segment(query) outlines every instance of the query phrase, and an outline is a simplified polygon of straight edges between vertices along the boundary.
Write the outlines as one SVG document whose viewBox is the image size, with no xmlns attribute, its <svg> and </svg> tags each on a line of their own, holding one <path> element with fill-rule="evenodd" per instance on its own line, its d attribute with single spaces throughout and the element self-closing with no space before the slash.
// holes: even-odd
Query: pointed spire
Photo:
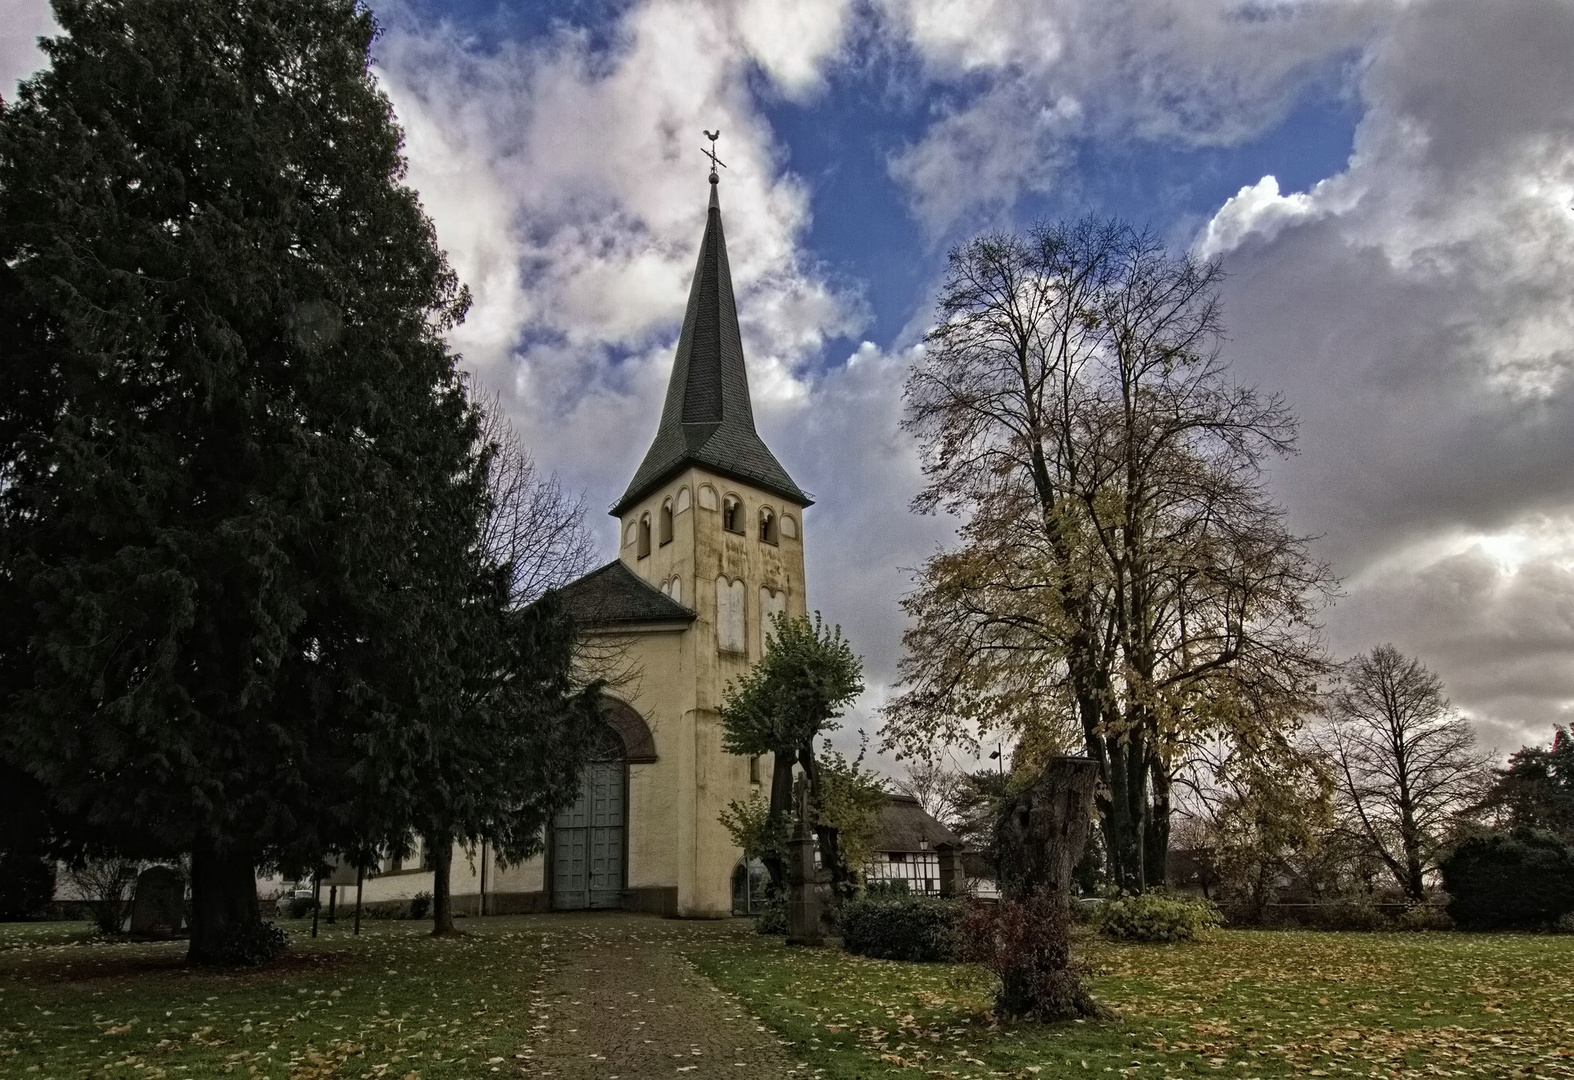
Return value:
<svg viewBox="0 0 1574 1080">
<path fill-rule="evenodd" d="M 795 484 L 756 433 L 718 198 L 718 178 L 713 168 L 707 221 L 657 435 L 629 486 L 611 512 L 618 515 L 684 467 L 694 463 L 761 488 L 805 507 L 812 500 Z"/>
</svg>

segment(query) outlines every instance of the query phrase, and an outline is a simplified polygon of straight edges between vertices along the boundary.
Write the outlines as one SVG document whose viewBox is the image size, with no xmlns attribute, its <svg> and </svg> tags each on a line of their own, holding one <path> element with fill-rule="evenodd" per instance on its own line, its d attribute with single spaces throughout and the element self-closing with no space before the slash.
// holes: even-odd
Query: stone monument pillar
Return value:
<svg viewBox="0 0 1574 1080">
<path fill-rule="evenodd" d="M 819 946 L 825 942 L 820 928 L 820 913 L 816 886 L 818 876 L 814 858 L 814 836 L 809 824 L 810 811 L 806 778 L 797 792 L 797 820 L 789 846 L 788 874 L 789 902 L 787 943 L 791 945 Z"/>
</svg>

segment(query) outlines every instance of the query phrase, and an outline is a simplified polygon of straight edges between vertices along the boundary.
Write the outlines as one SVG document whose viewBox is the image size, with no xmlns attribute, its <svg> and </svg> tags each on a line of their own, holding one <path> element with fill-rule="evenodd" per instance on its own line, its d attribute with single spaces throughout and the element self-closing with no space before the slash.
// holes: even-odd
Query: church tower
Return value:
<svg viewBox="0 0 1574 1080">
<path fill-rule="evenodd" d="M 484 844 L 477 852 L 455 849 L 453 892 L 458 910 L 492 914 L 594 908 L 623 908 L 686 917 L 724 917 L 751 905 L 750 872 L 720 819 L 729 803 L 767 795 L 772 762 L 725 753 L 719 713 L 726 689 L 763 656 L 771 614 L 805 615 L 804 512 L 811 502 L 761 440 L 756 430 L 713 170 L 707 220 L 665 401 L 654 439 L 613 513 L 619 520 L 619 558 L 558 590 L 562 600 L 615 677 L 602 698 L 598 751 L 584 769 L 579 795 L 547 828 L 543 854 L 517 865 L 503 866 Z M 406 899 L 430 885 L 430 871 L 393 863 L 367 885 L 372 902 Z"/>
<path fill-rule="evenodd" d="M 714 170 L 706 224 L 661 416 L 647 453 L 611 513 L 620 520 L 619 559 L 562 590 L 582 628 L 618 639 L 632 676 L 609 691 L 608 722 L 627 748 L 622 863 L 614 870 L 614 833 L 597 833 L 596 820 L 614 821 L 615 780 L 608 774 L 604 812 L 590 788 L 572 824 L 554 828 L 548 847 L 551 907 L 612 905 L 686 916 L 724 916 L 734 909 L 741 854 L 719 821 L 729 802 L 768 792 L 770 763 L 724 752 L 719 712 L 726 689 L 763 655 L 772 614 L 806 615 L 803 513 L 812 502 L 765 445 L 755 428 Z M 620 900 L 614 905 L 614 877 L 621 878 Z"/>
</svg>

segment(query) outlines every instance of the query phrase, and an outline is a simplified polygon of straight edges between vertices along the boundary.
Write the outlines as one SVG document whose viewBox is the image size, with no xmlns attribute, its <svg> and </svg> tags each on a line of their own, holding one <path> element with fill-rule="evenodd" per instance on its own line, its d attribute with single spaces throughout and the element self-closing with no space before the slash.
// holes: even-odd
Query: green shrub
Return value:
<svg viewBox="0 0 1574 1080">
<path fill-rule="evenodd" d="M 1574 850 L 1546 831 L 1516 830 L 1510 833 L 1492 833 L 1466 839 L 1441 862 L 1445 888 L 1451 897 L 1447 911 L 1461 928 L 1475 930 L 1521 929 L 1536 930 L 1553 928 L 1564 915 L 1574 910 Z"/>
<path fill-rule="evenodd" d="M 1370 897 L 1360 894 L 1336 898 L 1296 912 L 1296 924 L 1315 929 L 1333 931 L 1365 931 L 1386 930 L 1391 928 L 1390 920 Z"/>
<path fill-rule="evenodd" d="M 421 920 L 426 918 L 429 914 L 431 909 L 432 897 L 431 893 L 422 891 L 417 893 L 410 901 L 409 910 L 410 919 Z"/>
<path fill-rule="evenodd" d="M 871 898 L 876 897 L 907 896 L 912 894 L 907 881 L 899 878 L 893 878 L 874 881 L 867 884 L 864 890 L 864 895 Z"/>
<path fill-rule="evenodd" d="M 283 953 L 287 946 L 287 935 L 272 922 L 258 921 L 237 923 L 227 931 L 213 957 L 213 963 L 218 966 L 260 966 L 273 960 Z"/>
<path fill-rule="evenodd" d="M 1175 942 L 1192 940 L 1206 930 L 1220 925 L 1223 920 L 1218 907 L 1209 900 L 1174 894 L 1152 892 L 1105 901 L 1098 908 L 1091 922 L 1101 935 L 1112 940 L 1150 942 Z"/>
<path fill-rule="evenodd" d="M 293 919 L 300 919 L 310 914 L 317 904 L 316 900 L 311 897 L 292 897 L 288 900 L 286 910 L 288 916 Z"/>
<path fill-rule="evenodd" d="M 768 898 L 755 918 L 755 929 L 757 933 L 765 935 L 786 935 L 788 928 L 788 900 L 786 895 L 777 895 Z"/>
<path fill-rule="evenodd" d="M 965 906 L 959 901 L 886 891 L 882 894 L 859 896 L 843 904 L 838 924 L 844 947 L 849 952 L 872 957 L 908 961 L 944 961 L 952 959 L 956 952 L 958 931 Z"/>
<path fill-rule="evenodd" d="M 1403 911 L 1395 921 L 1396 928 L 1405 931 L 1445 931 L 1454 929 L 1454 923 L 1444 906 L 1434 903 L 1417 903 Z"/>
</svg>

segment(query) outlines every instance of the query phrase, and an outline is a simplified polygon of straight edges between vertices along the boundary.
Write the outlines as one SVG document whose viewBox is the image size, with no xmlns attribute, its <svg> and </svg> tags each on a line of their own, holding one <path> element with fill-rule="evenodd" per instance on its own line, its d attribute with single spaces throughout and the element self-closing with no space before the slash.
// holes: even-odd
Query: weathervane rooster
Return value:
<svg viewBox="0 0 1574 1080">
<path fill-rule="evenodd" d="M 720 134 L 720 128 L 713 132 L 702 129 L 703 133 L 710 141 L 711 145 L 708 149 L 702 148 L 702 152 L 711 160 L 711 168 L 709 179 L 712 184 L 717 183 L 719 178 L 716 170 L 718 166 L 723 168 L 727 167 L 724 162 L 720 162 L 715 152 L 715 144 Z"/>
</svg>

